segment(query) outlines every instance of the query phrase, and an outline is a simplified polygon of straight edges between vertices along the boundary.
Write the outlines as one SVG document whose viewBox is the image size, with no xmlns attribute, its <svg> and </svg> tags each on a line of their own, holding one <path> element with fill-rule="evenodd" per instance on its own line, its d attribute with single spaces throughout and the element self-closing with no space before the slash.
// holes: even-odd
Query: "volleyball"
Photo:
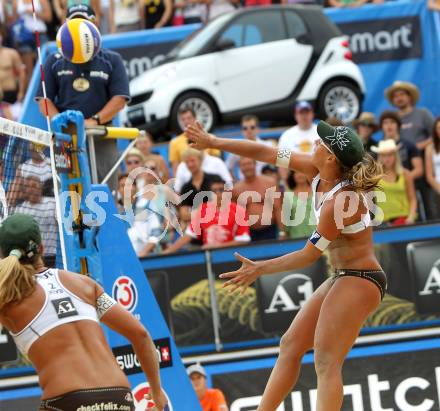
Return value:
<svg viewBox="0 0 440 411">
<path fill-rule="evenodd" d="M 75 18 L 65 22 L 58 31 L 56 39 L 57 46 L 61 54 L 68 60 L 76 64 L 82 64 L 88 62 L 96 55 L 100 48 L 101 42 L 101 38 L 99 30 L 94 24 L 87 20 L 79 18 Z"/>
</svg>

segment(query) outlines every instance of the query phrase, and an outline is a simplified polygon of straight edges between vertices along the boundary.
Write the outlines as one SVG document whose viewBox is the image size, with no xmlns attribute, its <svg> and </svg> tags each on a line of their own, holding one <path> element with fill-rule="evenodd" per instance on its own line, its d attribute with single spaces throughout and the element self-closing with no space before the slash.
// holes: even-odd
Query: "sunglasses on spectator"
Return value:
<svg viewBox="0 0 440 411">
<path fill-rule="evenodd" d="M 256 129 L 257 127 L 254 125 L 250 126 L 242 126 L 242 130 L 246 130 L 245 131 L 249 129 L 252 130 Z"/>
<path fill-rule="evenodd" d="M 130 160 L 125 163 L 128 165 L 133 165 L 140 164 L 140 161 L 138 160 Z"/>
<path fill-rule="evenodd" d="M 215 188 L 217 189 L 212 189 L 212 192 L 217 193 L 221 193 L 225 191 L 224 188 Z"/>
</svg>

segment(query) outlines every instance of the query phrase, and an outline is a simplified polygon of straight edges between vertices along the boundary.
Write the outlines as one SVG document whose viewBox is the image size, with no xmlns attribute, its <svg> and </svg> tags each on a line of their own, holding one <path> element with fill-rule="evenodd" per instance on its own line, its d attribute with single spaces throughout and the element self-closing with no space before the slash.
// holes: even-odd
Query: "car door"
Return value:
<svg viewBox="0 0 440 411">
<path fill-rule="evenodd" d="M 305 36 L 307 31 L 303 21 L 294 11 L 285 14 L 280 8 L 275 10 L 265 9 L 247 13 L 239 16 L 226 27 L 219 36 L 218 44 L 225 40 L 233 40 L 235 47 L 215 53 L 215 60 L 217 79 L 216 83 L 222 102 L 222 111 L 227 112 L 260 105 L 280 100 L 287 97 L 292 93 L 299 81 L 311 57 L 313 50 L 311 45 L 299 43 L 296 38 Z"/>
</svg>

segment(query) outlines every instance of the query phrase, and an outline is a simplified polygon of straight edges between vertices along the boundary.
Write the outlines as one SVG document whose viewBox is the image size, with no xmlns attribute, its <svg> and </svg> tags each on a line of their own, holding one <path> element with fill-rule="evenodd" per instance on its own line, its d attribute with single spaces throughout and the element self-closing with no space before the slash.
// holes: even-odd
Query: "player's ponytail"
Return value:
<svg viewBox="0 0 440 411">
<path fill-rule="evenodd" d="M 343 179 L 350 181 L 353 187 L 356 192 L 369 191 L 377 187 L 384 174 L 383 173 L 382 165 L 373 159 L 373 157 L 369 154 L 365 154 L 362 160 L 350 168 L 343 168 Z"/>
<path fill-rule="evenodd" d="M 35 288 L 35 280 L 34 278 L 35 270 L 32 263 L 36 256 L 31 259 L 24 257 L 22 259 L 22 252 L 17 249 L 13 249 L 8 256 L 0 261 L 0 310 L 2 310 L 6 304 L 17 302 L 21 300 L 33 292 Z"/>
</svg>

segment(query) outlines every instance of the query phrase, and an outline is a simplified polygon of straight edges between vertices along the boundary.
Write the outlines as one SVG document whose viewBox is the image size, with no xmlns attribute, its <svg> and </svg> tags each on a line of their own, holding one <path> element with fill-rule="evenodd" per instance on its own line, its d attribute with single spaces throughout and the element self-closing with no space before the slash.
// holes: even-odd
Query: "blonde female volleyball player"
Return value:
<svg viewBox="0 0 440 411">
<path fill-rule="evenodd" d="M 38 224 L 31 216 L 16 213 L 3 221 L 0 227 L 0 249 L 4 258 L 0 263 L 0 321 L 11 333 L 19 349 L 29 357 L 36 369 L 43 393 L 40 410 L 75 411 L 81 409 L 113 409 L 134 411 L 135 407 L 128 380 L 116 362 L 104 336 L 99 321 L 129 339 L 148 379 L 157 410 L 163 411 L 167 400 L 161 388 L 157 353 L 148 332 L 133 316 L 120 306 L 95 282 L 88 277 L 56 269 L 47 269 L 42 260 L 41 234 Z"/>
<path fill-rule="evenodd" d="M 329 250 L 330 261 L 336 273 L 318 288 L 299 312 L 281 340 L 279 357 L 268 381 L 258 411 L 274 411 L 293 388 L 297 380 L 303 354 L 314 347 L 315 367 L 318 379 L 317 411 L 339 411 L 343 400 L 342 365 L 364 322 L 372 311 L 376 309 L 385 293 L 386 277 L 374 255 L 370 219 L 364 192 L 375 188 L 381 177 L 381 168 L 370 156 L 365 154 L 362 143 L 354 131 L 346 127 L 333 127 L 321 120 L 317 129 L 320 136 L 312 156 L 302 155 L 252 142 L 218 138 L 205 132 L 199 124 L 189 127 L 186 132 L 194 147 L 199 149 L 214 148 L 295 170 L 304 173 L 312 183 L 314 210 L 317 220 L 317 229 L 310 237 L 303 249 L 274 259 L 255 262 L 236 254 L 242 265 L 239 270 L 220 275 L 228 280 L 224 286 L 245 289 L 260 276 L 305 267 L 319 258 L 325 249 Z"/>
</svg>

